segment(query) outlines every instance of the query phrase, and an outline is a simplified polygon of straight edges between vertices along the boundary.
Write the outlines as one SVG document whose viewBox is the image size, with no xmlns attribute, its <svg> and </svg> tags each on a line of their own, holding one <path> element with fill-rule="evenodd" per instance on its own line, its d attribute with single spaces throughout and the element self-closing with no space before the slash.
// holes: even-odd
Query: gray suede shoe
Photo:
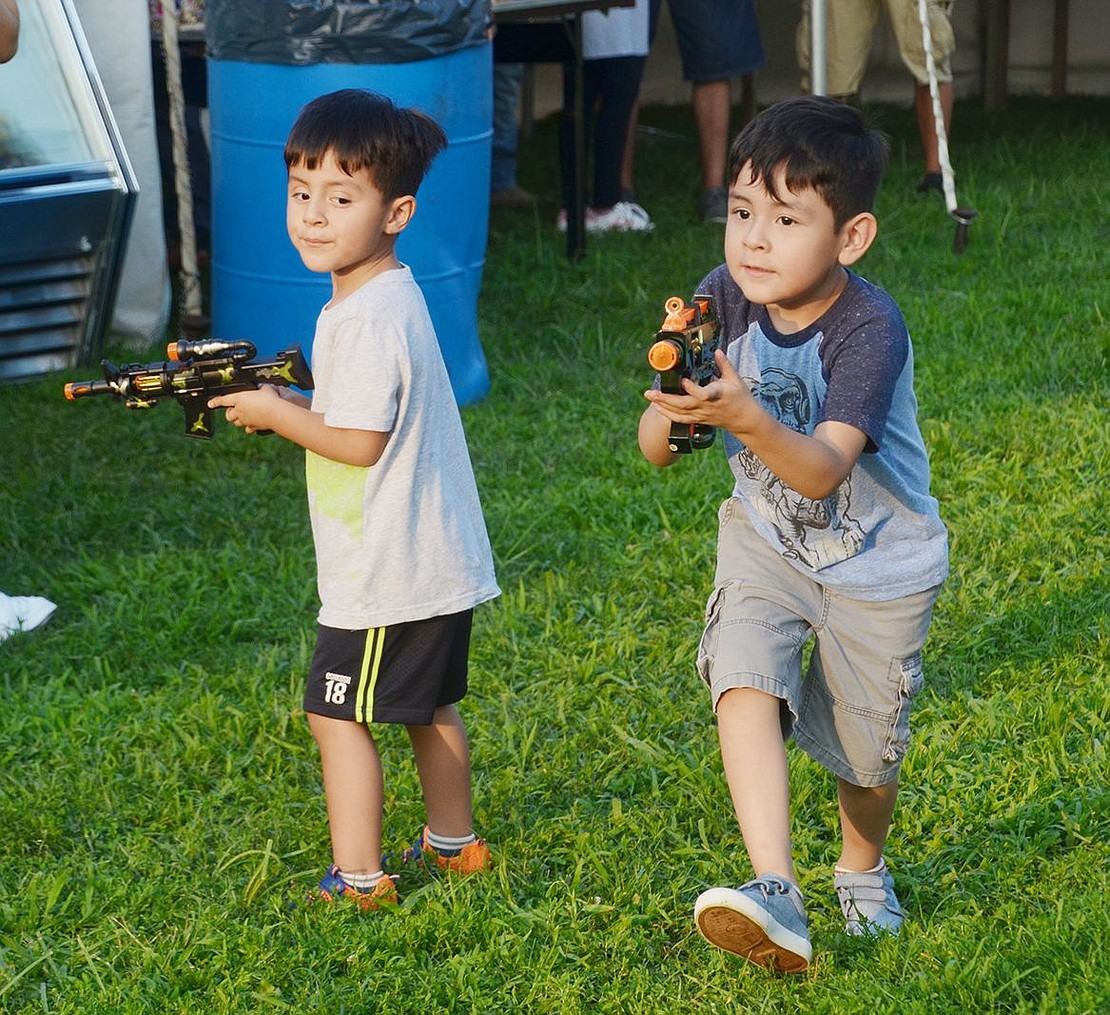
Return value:
<svg viewBox="0 0 1110 1015">
<path fill-rule="evenodd" d="M 792 973 L 805 970 L 812 957 L 807 918 L 801 893 L 797 887 L 779 876 L 771 874 L 753 880 L 736 889 L 718 887 L 702 892 L 695 905 L 695 919 L 699 932 L 712 944 L 777 972 Z"/>
<path fill-rule="evenodd" d="M 722 187 L 705 189 L 698 199 L 697 212 L 699 217 L 703 222 L 723 224 L 727 222 L 728 214 L 728 202 L 727 191 Z"/>
<path fill-rule="evenodd" d="M 846 932 L 850 935 L 859 936 L 868 935 L 872 936 L 884 933 L 898 934 L 904 920 L 904 914 L 894 889 L 893 879 L 884 861 L 877 872 L 848 872 L 834 875 L 834 884 L 846 922 Z"/>
</svg>

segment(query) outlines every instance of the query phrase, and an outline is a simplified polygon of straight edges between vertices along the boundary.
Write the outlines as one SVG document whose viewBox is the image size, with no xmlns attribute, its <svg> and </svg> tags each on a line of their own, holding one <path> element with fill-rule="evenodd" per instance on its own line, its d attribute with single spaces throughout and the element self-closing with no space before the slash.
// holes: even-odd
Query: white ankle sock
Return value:
<svg viewBox="0 0 1110 1015">
<path fill-rule="evenodd" d="M 370 873 L 351 874 L 340 869 L 337 872 L 346 883 L 362 892 L 368 891 L 374 888 L 384 875 L 384 871 L 380 870 L 376 872 Z"/>
<path fill-rule="evenodd" d="M 877 874 L 881 873 L 885 868 L 885 858 L 881 857 L 877 865 L 868 870 L 862 871 L 852 871 L 839 865 L 834 866 L 834 875 L 842 875 L 852 873 Z"/>
<path fill-rule="evenodd" d="M 455 838 L 437 835 L 428 826 L 426 830 L 425 843 L 442 855 L 456 855 L 461 852 L 464 847 L 476 841 L 476 835 L 472 832 L 464 836 Z"/>
</svg>

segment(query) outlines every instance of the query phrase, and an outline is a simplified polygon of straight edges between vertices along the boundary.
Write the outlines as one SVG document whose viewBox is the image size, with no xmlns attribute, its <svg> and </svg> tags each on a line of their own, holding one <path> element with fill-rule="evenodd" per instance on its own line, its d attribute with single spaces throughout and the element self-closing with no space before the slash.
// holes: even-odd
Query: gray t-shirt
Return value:
<svg viewBox="0 0 1110 1015">
<path fill-rule="evenodd" d="M 321 625 L 352 630 L 391 625 L 464 611 L 499 594 L 490 547 L 460 416 L 425 301 L 407 266 L 379 274 L 335 306 L 327 305 L 319 315 L 311 357 L 315 386 L 311 408 L 333 427 L 390 433 L 382 457 L 371 468 L 341 464 L 306 451 L 306 473 L 309 509 L 316 550 Z"/>
<path fill-rule="evenodd" d="M 849 476 L 831 496 L 818 501 L 803 496 L 784 484 L 733 435 L 725 433 L 724 446 L 735 480 L 733 495 L 741 501 L 756 530 L 793 566 L 829 589 L 851 598 L 874 601 L 895 599 L 939 585 L 948 574 L 947 534 L 935 499 L 929 494 L 929 462 L 916 417 L 912 348 L 903 316 L 887 292 L 852 273 L 838 301 L 812 325 L 796 334 L 779 334 L 764 307 L 748 301 L 722 264 L 705 279 L 697 292 L 715 297 L 730 361 L 766 410 L 787 426 L 811 436 L 819 423 L 828 419 L 846 423 L 866 433 L 868 443 Z"/>
</svg>

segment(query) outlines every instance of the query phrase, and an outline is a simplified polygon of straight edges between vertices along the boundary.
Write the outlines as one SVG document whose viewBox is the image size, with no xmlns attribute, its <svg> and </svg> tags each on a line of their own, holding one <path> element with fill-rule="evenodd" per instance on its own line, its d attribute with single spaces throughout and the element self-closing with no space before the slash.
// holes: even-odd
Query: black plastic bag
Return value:
<svg viewBox="0 0 1110 1015">
<path fill-rule="evenodd" d="M 324 0 L 208 0 L 206 16 L 206 42 L 208 55 L 213 59 L 285 65 L 336 64 L 393 64 L 429 59 L 486 42 L 491 21 L 490 0 L 347 0 L 341 3 Z"/>
</svg>

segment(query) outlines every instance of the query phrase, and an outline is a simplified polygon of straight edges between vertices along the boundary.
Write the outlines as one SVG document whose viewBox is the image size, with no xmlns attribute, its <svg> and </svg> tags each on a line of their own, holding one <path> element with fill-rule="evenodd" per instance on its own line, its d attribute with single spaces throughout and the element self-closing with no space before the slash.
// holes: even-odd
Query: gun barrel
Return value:
<svg viewBox="0 0 1110 1015">
<path fill-rule="evenodd" d="M 661 373 L 676 369 L 683 360 L 683 351 L 678 342 L 671 339 L 662 339 L 655 342 L 649 349 L 648 358 L 649 365 L 657 371 Z"/>
<path fill-rule="evenodd" d="M 93 380 L 92 381 L 70 382 L 65 385 L 64 392 L 66 400 L 73 400 L 83 397 L 101 394 L 112 394 L 114 389 L 106 380 Z"/>
</svg>

